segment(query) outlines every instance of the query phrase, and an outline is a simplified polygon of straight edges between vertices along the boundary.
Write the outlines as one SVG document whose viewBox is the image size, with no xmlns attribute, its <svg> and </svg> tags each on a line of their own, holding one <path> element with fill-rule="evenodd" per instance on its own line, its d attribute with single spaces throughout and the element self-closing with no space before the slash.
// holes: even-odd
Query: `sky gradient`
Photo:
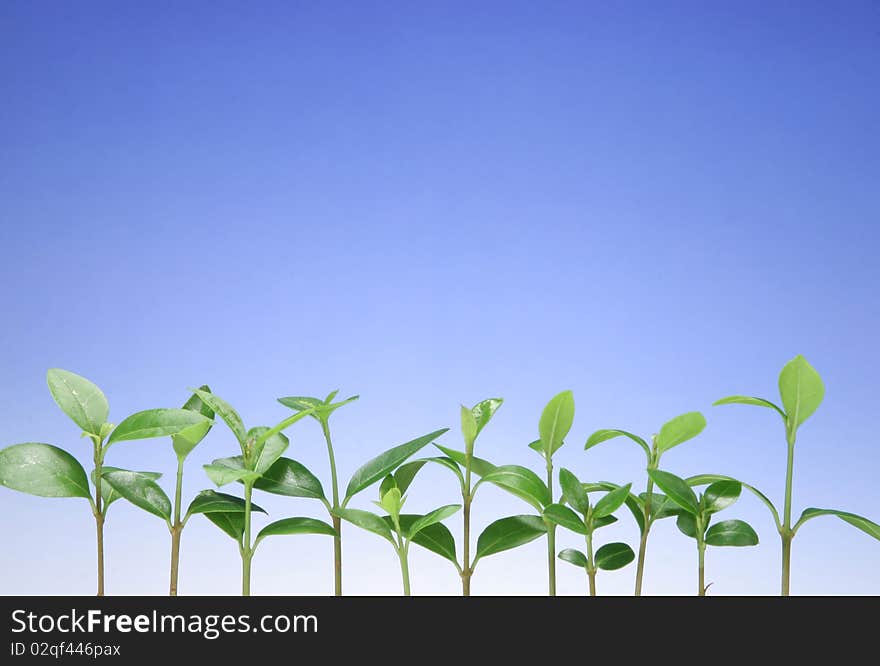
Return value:
<svg viewBox="0 0 880 666">
<path fill-rule="evenodd" d="M 777 372 L 797 352 L 805 355 L 826 380 L 826 402 L 801 430 L 796 456 L 794 514 L 809 506 L 848 509 L 880 521 L 875 415 L 877 410 L 880 250 L 880 8 L 876 3 L 750 2 L 493 3 L 306 2 L 0 2 L 0 300 L 3 310 L 3 444 L 38 440 L 65 447 L 86 463 L 89 449 L 45 388 L 45 369 L 59 366 L 92 378 L 109 397 L 113 422 L 139 409 L 181 405 L 189 388 L 205 383 L 238 408 L 248 425 L 274 424 L 289 412 L 274 400 L 283 395 L 361 394 L 332 423 L 342 481 L 378 451 L 447 425 L 445 444 L 461 448 L 458 405 L 500 395 L 506 402 L 478 441 L 477 454 L 494 462 L 541 466 L 530 449 L 542 407 L 558 390 L 573 389 L 577 407 L 574 428 L 557 461 L 585 479 L 645 484 L 644 457 L 636 447 L 618 439 L 584 453 L 582 444 L 596 428 L 621 427 L 648 436 L 675 414 L 697 409 L 710 420 L 705 434 L 664 456 L 664 467 L 678 474 L 727 473 L 759 487 L 781 507 L 785 470 L 784 432 L 771 412 L 745 407 L 710 407 L 715 398 L 742 392 L 776 399 Z M 86 501 L 33 498 L 0 488 L 3 569 L 5 594 L 91 594 L 94 589 L 94 526 Z M 880 594 L 880 543 L 834 518 L 809 522 L 794 542 L 792 590 L 801 594 Z M 110 510 L 106 536 L 108 593 L 163 594 L 167 587 L 168 534 L 160 520 L 120 502 Z M 745 495 L 724 517 L 748 519 L 762 538 L 756 549 L 709 549 L 706 571 L 713 595 L 778 593 L 779 543 L 770 516 L 757 500 Z M 332 549 L 329 537 L 291 537 L 265 541 L 254 559 L 254 594 L 326 594 L 332 592 Z M 240 585 L 235 543 L 206 521 L 192 521 L 183 537 L 182 594 L 236 594 Z M 692 594 L 696 585 L 696 548 L 667 520 L 652 530 L 645 580 L 647 594 Z M 401 588 L 394 553 L 380 538 L 349 526 L 345 533 L 345 588 L 351 594 L 398 594 Z M 482 561 L 473 581 L 474 594 L 542 594 L 546 589 L 544 544 L 540 541 Z M 174 460 L 168 440 L 114 445 L 108 465 L 162 471 L 170 493 Z M 411 564 L 414 594 L 457 594 L 455 569 L 436 556 L 418 551 Z M 199 465 L 236 451 L 232 436 L 220 423 L 188 460 L 186 495 L 211 486 Z M 459 500 L 452 476 L 438 468 L 415 481 L 407 507 L 423 511 Z M 312 422 L 294 425 L 290 452 L 330 485 L 320 429 Z M 503 515 L 528 512 L 527 504 L 489 487 L 475 501 L 475 529 Z M 321 515 L 320 504 L 261 495 L 272 516 Z M 599 593 L 630 594 L 635 566 L 599 576 Z M 583 594 L 583 572 L 559 562 L 559 593 Z M 600 537 L 637 543 L 635 524 L 624 515 Z M 559 548 L 580 545 L 574 534 L 563 535 Z"/>
</svg>

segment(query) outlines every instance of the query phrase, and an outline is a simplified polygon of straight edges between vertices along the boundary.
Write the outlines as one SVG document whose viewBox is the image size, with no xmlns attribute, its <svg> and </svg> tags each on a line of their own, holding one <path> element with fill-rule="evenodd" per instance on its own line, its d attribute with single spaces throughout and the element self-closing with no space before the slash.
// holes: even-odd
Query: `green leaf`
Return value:
<svg viewBox="0 0 880 666">
<path fill-rule="evenodd" d="M 612 524 L 617 522 L 618 520 L 614 515 L 610 515 L 602 517 L 593 519 L 593 529 L 594 531 L 598 529 Z"/>
<path fill-rule="evenodd" d="M 385 491 L 381 496 L 381 501 L 376 503 L 390 515 L 394 517 L 399 517 L 401 509 L 405 500 L 400 491 L 396 486 L 392 486 Z"/>
<path fill-rule="evenodd" d="M 270 469 L 275 462 L 279 459 L 289 446 L 289 439 L 282 433 L 276 432 L 266 436 L 272 429 L 260 426 L 252 428 L 247 434 L 248 438 L 254 441 L 254 448 L 255 456 L 252 469 L 260 476 Z"/>
<path fill-rule="evenodd" d="M 383 480 L 380 485 L 379 490 L 379 494 L 380 498 L 393 488 L 399 488 L 393 475 L 389 474 Z M 401 493 L 402 496 L 402 490 Z"/>
<path fill-rule="evenodd" d="M 132 504 L 166 521 L 170 521 L 172 508 L 171 502 L 166 494 L 156 482 L 136 472 L 118 469 L 110 472 L 105 471 L 102 475 L 102 484 L 107 483 L 117 493 Z"/>
<path fill-rule="evenodd" d="M 103 501 L 102 513 L 106 516 L 108 507 L 116 501 L 123 497 L 109 485 L 101 483 L 101 494 Z M 132 473 L 143 476 L 150 480 L 155 481 L 162 477 L 161 473 L 145 471 L 133 471 Z M 108 466 L 103 466 L 102 470 L 104 474 L 117 471 L 127 471 L 120 468 Z M 93 469 L 89 476 L 93 485 L 96 485 L 96 470 Z"/>
<path fill-rule="evenodd" d="M 503 398 L 489 398 L 477 403 L 471 410 L 475 420 L 477 428 L 475 438 L 479 435 L 482 430 L 488 423 L 503 403 Z"/>
<path fill-rule="evenodd" d="M 630 432 L 618 429 L 601 429 L 594 432 L 588 439 L 584 448 L 587 450 L 598 444 L 611 439 L 623 436 L 633 441 L 641 447 L 649 460 L 651 457 L 651 449 L 644 439 Z"/>
<path fill-rule="evenodd" d="M 652 492 L 651 497 L 651 515 L 654 520 L 659 520 L 679 515 L 682 511 L 681 507 L 671 499 L 660 493 Z M 640 497 L 644 503 L 646 497 L 646 493 L 641 493 Z"/>
<path fill-rule="evenodd" d="M 254 544 L 254 548 L 264 538 L 268 536 L 310 534 L 336 536 L 336 532 L 333 527 L 322 521 L 308 517 L 291 517 L 272 522 L 264 527 L 258 534 Z"/>
<path fill-rule="evenodd" d="M 552 398 L 544 409 L 539 421 L 539 436 L 544 448 L 545 456 L 549 458 L 557 450 L 561 447 L 573 424 L 575 406 L 573 394 L 569 389 L 561 392 Z"/>
<path fill-rule="evenodd" d="M 465 445 L 465 452 L 472 453 L 478 430 L 476 419 L 472 411 L 468 408 L 462 405 L 460 410 L 461 418 L 461 427 Z"/>
<path fill-rule="evenodd" d="M 310 411 L 304 411 L 293 415 L 283 420 L 271 428 L 254 428 L 248 433 L 249 435 L 258 429 L 259 431 L 254 441 L 255 450 L 261 450 L 267 441 L 271 439 L 277 440 L 277 436 L 284 430 L 296 422 L 312 414 Z"/>
<path fill-rule="evenodd" d="M 324 404 L 324 401 L 314 397 L 295 396 L 278 398 L 278 402 L 281 404 L 297 411 L 316 410 Z M 313 413 L 313 416 L 318 419 L 317 413 Z"/>
<path fill-rule="evenodd" d="M 559 473 L 559 478 L 564 500 L 568 502 L 579 514 L 586 514 L 590 506 L 588 495 L 582 484 L 572 472 L 562 467 Z"/>
<path fill-rule="evenodd" d="M 706 533 L 705 542 L 707 545 L 718 546 L 733 546 L 740 547 L 757 545 L 759 541 L 758 536 L 752 527 L 743 521 L 739 520 L 726 520 L 711 526 Z"/>
<path fill-rule="evenodd" d="M 302 464 L 296 461 L 282 456 L 258 479 L 254 483 L 254 488 L 270 493 L 280 495 L 325 500 L 325 494 L 320 480 Z"/>
<path fill-rule="evenodd" d="M 213 490 L 202 490 L 192 501 L 187 509 L 186 516 L 199 514 L 218 513 L 240 513 L 245 511 L 246 504 L 244 499 L 231 495 L 217 492 Z M 264 509 L 252 502 L 251 507 L 252 512 L 257 512 L 266 513 Z"/>
<path fill-rule="evenodd" d="M 0 484 L 14 490 L 42 497 L 79 497 L 90 499 L 91 494 L 85 470 L 72 455 L 60 448 L 45 443 L 21 443 L 0 450 Z"/>
<path fill-rule="evenodd" d="M 245 525 L 244 512 L 210 512 L 204 514 L 206 518 L 218 527 L 225 533 L 241 544 Z"/>
<path fill-rule="evenodd" d="M 329 402 L 337 395 L 338 390 L 330 393 L 324 401 L 314 397 L 296 396 L 292 396 L 280 398 L 277 401 L 288 407 L 297 411 L 310 411 L 310 415 L 317 420 L 325 422 L 329 420 L 330 415 L 337 409 L 343 406 L 359 399 L 358 395 L 352 396 L 336 403 Z"/>
<path fill-rule="evenodd" d="M 661 453 L 695 437 L 703 431 L 706 425 L 705 417 L 699 412 L 690 412 L 675 417 L 663 425 L 657 437 L 656 442 L 658 449 Z"/>
<path fill-rule="evenodd" d="M 208 428 L 202 433 L 195 431 L 188 431 L 172 436 L 173 449 L 180 460 L 184 460 L 189 454 L 203 439 L 213 424 L 214 413 L 212 409 L 205 404 L 198 395 L 192 394 L 188 400 L 183 404 L 183 409 L 192 411 L 200 414 L 209 420 Z M 199 390 L 210 393 L 210 388 L 206 385 L 202 385 Z"/>
<path fill-rule="evenodd" d="M 441 521 L 422 528 L 411 538 L 412 542 L 451 561 L 459 570 L 456 554 L 455 540 L 448 528 Z M 401 528 L 404 533 L 411 531 L 413 524 L 423 516 L 408 514 L 401 514 L 400 519 Z"/>
<path fill-rule="evenodd" d="M 204 470 L 210 479 L 219 487 L 226 485 L 235 481 L 250 482 L 256 481 L 259 476 L 256 472 L 246 469 L 240 456 L 214 460 L 211 464 L 203 465 Z"/>
<path fill-rule="evenodd" d="M 190 410 L 174 408 L 175 409 L 153 409 L 141 411 L 126 417 L 111 433 L 107 440 L 106 448 L 117 442 L 137 440 L 182 434 L 184 437 L 200 441 L 211 427 L 211 421 L 199 413 Z"/>
<path fill-rule="evenodd" d="M 601 518 L 609 516 L 617 510 L 625 501 L 630 493 L 631 483 L 611 491 L 599 500 L 596 504 L 593 511 L 593 518 Z"/>
<path fill-rule="evenodd" d="M 586 535 L 586 527 L 582 518 L 575 513 L 572 509 L 558 503 L 554 503 L 546 507 L 543 512 L 543 517 L 555 524 L 566 528 L 578 534 Z"/>
<path fill-rule="evenodd" d="M 804 522 L 818 516 L 829 515 L 835 516 L 861 530 L 876 539 L 880 540 L 880 525 L 862 516 L 848 512 L 831 509 L 811 508 L 807 508 L 802 514 L 793 529 L 796 532 Z"/>
<path fill-rule="evenodd" d="M 778 529 L 782 524 L 777 510 L 770 499 L 760 491 L 754 487 L 748 484 L 740 482 L 742 486 L 758 497 L 769 509 Z M 737 481 L 729 476 L 713 474 L 703 474 L 690 477 L 685 481 L 691 486 L 707 484 L 723 480 Z"/>
<path fill-rule="evenodd" d="M 525 467 L 517 465 L 504 465 L 496 468 L 482 477 L 474 489 L 484 482 L 488 482 L 499 487 L 524 500 L 538 511 L 542 511 L 551 501 L 550 492 L 545 483 L 532 471 Z"/>
<path fill-rule="evenodd" d="M 671 499 L 688 512 L 694 515 L 699 514 L 699 505 L 698 500 L 694 492 L 683 479 L 669 472 L 659 470 L 649 469 L 648 473 L 650 477 L 659 488 Z"/>
<path fill-rule="evenodd" d="M 736 502 L 742 491 L 742 484 L 737 481 L 731 480 L 720 480 L 713 483 L 707 487 L 703 494 L 703 505 L 706 511 L 710 513 L 716 513 L 726 508 Z"/>
<path fill-rule="evenodd" d="M 443 506 L 430 512 L 414 521 L 408 530 L 404 531 L 405 538 L 413 539 L 419 532 L 427 527 L 438 523 L 457 512 L 461 508 L 461 504 L 452 504 Z"/>
<path fill-rule="evenodd" d="M 361 528 L 372 532 L 381 536 L 396 546 L 392 534 L 391 528 L 386 521 L 379 516 L 370 512 L 356 509 L 337 509 L 334 513 L 339 517 Z"/>
<path fill-rule="evenodd" d="M 639 528 L 640 533 L 644 531 L 644 500 L 631 492 L 625 500 L 628 509 L 629 509 Z M 589 492 L 604 490 L 613 490 L 620 487 L 616 484 L 605 481 L 604 482 L 583 484 L 585 489 Z M 598 526 L 594 521 L 594 528 Z"/>
<path fill-rule="evenodd" d="M 494 464 L 475 456 L 471 456 L 471 471 L 475 474 L 480 477 L 484 476 L 496 468 Z M 466 468 L 466 454 L 462 452 L 447 448 L 435 443 L 434 446 L 446 455 L 451 460 L 463 468 Z"/>
<path fill-rule="evenodd" d="M 574 549 L 565 549 L 558 553 L 559 559 L 566 561 L 578 567 L 585 568 L 589 565 L 585 554 L 578 550 Z"/>
<path fill-rule="evenodd" d="M 543 457 L 541 458 L 545 458 L 545 453 L 543 444 L 541 440 L 538 439 L 528 444 L 528 447 L 535 451 Z"/>
<path fill-rule="evenodd" d="M 428 459 L 420 459 L 408 462 L 400 466 L 393 474 L 393 482 L 400 489 L 402 493 L 406 492 L 413 481 L 416 475 L 428 461 Z M 380 495 L 383 493 L 380 487 Z M 457 466 L 454 468 L 457 470 Z"/>
<path fill-rule="evenodd" d="M 199 397 L 205 405 L 222 418 L 236 437 L 241 447 L 244 448 L 247 438 L 247 433 L 243 421 L 237 411 L 227 402 L 215 394 L 201 389 L 196 389 L 192 392 Z"/>
<path fill-rule="evenodd" d="M 777 405 L 767 400 L 756 397 L 740 395 L 732 395 L 713 402 L 713 406 L 733 404 L 738 404 L 758 406 L 773 409 L 784 419 L 786 418 L 785 412 Z"/>
<path fill-rule="evenodd" d="M 496 520 L 485 528 L 478 538 L 475 564 L 480 558 L 499 553 L 533 541 L 547 532 L 547 528 L 543 519 L 539 516 L 527 515 L 517 515 Z"/>
<path fill-rule="evenodd" d="M 93 435 L 100 436 L 102 425 L 107 422 L 109 414 L 109 405 L 103 392 L 94 384 L 85 378 L 65 370 L 54 368 L 47 371 L 47 383 L 54 400 L 62 410 L 84 431 Z"/>
<path fill-rule="evenodd" d="M 595 556 L 596 565 L 599 569 L 606 570 L 616 570 L 624 567 L 635 559 L 635 555 L 631 547 L 624 543 L 617 542 L 604 545 L 597 550 Z"/>
<path fill-rule="evenodd" d="M 390 449 L 369 461 L 356 471 L 349 482 L 346 492 L 344 505 L 355 495 L 393 471 L 408 458 L 425 446 L 446 432 L 449 428 L 443 428 Z"/>
<path fill-rule="evenodd" d="M 824 385 L 818 373 L 807 361 L 803 356 L 798 355 L 784 366 L 780 374 L 778 383 L 781 399 L 787 415 L 787 422 L 790 429 L 795 430 L 809 418 L 817 409 L 823 400 L 825 390 Z"/>
<path fill-rule="evenodd" d="M 697 535 L 696 519 L 693 515 L 685 512 L 683 512 L 678 514 L 676 522 L 677 527 L 682 533 L 691 538 L 696 539 Z"/>
</svg>

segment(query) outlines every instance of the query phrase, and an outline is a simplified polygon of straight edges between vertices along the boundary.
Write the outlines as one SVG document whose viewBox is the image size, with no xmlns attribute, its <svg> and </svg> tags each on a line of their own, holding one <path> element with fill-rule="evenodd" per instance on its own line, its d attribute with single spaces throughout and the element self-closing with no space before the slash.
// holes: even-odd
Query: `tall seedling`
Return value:
<svg viewBox="0 0 880 666">
<path fill-rule="evenodd" d="M 496 520 L 483 530 L 477 540 L 475 553 L 471 555 L 471 521 L 470 510 L 479 487 L 484 483 L 490 483 L 506 490 L 526 501 L 540 514 L 550 502 L 549 491 L 543 481 L 530 469 L 516 465 L 497 466 L 473 454 L 477 437 L 503 402 L 499 397 L 481 401 L 471 408 L 462 406 L 460 411 L 465 450 L 461 451 L 435 445 L 445 456 L 419 459 L 404 464 L 393 473 L 394 483 L 403 493 L 407 490 L 419 470 L 429 462 L 436 463 L 451 471 L 458 480 L 464 508 L 463 533 L 463 556 L 461 564 L 456 558 L 454 545 L 434 550 L 452 561 L 461 577 L 463 596 L 469 596 L 471 592 L 471 580 L 480 559 L 526 544 L 547 533 L 545 521 L 540 515 L 515 515 Z M 415 541 L 425 538 L 423 534 L 419 534 Z M 473 484 L 473 475 L 481 478 Z"/>
<path fill-rule="evenodd" d="M 800 354 L 784 365 L 779 377 L 778 384 L 782 407 L 766 399 L 741 395 L 730 396 L 717 401 L 714 405 L 745 404 L 772 409 L 781 417 L 784 425 L 787 448 L 787 459 L 783 518 L 780 520 L 778 511 L 768 497 L 751 486 L 745 486 L 758 496 L 771 512 L 781 539 L 782 553 L 781 594 L 786 597 L 790 592 L 791 554 L 793 540 L 800 527 L 807 521 L 817 516 L 833 515 L 880 540 L 880 525 L 853 513 L 832 509 L 806 508 L 796 523 L 792 526 L 792 493 L 795 445 L 799 428 L 818 408 L 823 400 L 825 391 L 824 385 L 818 373 Z M 702 475 L 702 479 L 722 479 L 717 475 Z"/>
<path fill-rule="evenodd" d="M 585 445 L 585 451 L 602 442 L 621 436 L 628 438 L 640 446 L 646 456 L 648 470 L 657 469 L 663 453 L 676 446 L 697 436 L 704 430 L 706 423 L 704 416 L 698 412 L 689 412 L 673 418 L 662 426 L 659 434 L 653 436 L 651 446 L 642 438 L 630 432 L 618 429 L 602 429 L 595 432 L 589 437 Z M 648 537 L 654 521 L 674 515 L 669 511 L 669 503 L 665 497 L 655 498 L 653 479 L 648 475 L 646 492 L 639 497 L 643 512 L 643 518 L 640 524 L 641 534 L 638 555 L 635 585 L 635 596 L 641 596 Z"/>
<path fill-rule="evenodd" d="M 269 524 L 253 540 L 251 533 L 252 512 L 257 509 L 252 502 L 252 493 L 256 483 L 260 482 L 289 446 L 289 441 L 282 431 L 314 411 L 310 408 L 286 418 L 271 428 L 260 426 L 247 430 L 241 417 L 231 405 L 215 394 L 199 389 L 193 391 L 198 398 L 223 419 L 238 441 L 242 455 L 215 460 L 204 468 L 210 479 L 219 487 L 238 481 L 244 485 L 244 510 L 232 512 L 220 511 L 205 513 L 206 517 L 237 541 L 242 562 L 242 596 L 249 596 L 251 587 L 251 570 L 252 560 L 257 547 L 264 537 L 275 535 L 316 534 L 335 535 L 335 531 L 330 525 L 314 519 L 301 517 L 286 518 Z"/>
<path fill-rule="evenodd" d="M 108 422 L 109 404 L 103 392 L 92 382 L 71 372 L 59 369 L 50 369 L 47 374 L 47 383 L 54 400 L 82 431 L 81 436 L 90 440 L 94 467 L 90 478 L 95 488 L 93 497 L 85 470 L 79 462 L 67 451 L 45 443 L 26 443 L 13 445 L 0 451 L 0 484 L 19 491 L 45 497 L 80 497 L 88 500 L 96 523 L 97 563 L 97 595 L 104 596 L 104 526 L 109 506 L 119 496 L 102 481 L 105 472 L 104 461 L 110 447 L 118 442 L 174 435 L 194 439 L 203 437 L 211 425 L 211 420 L 198 412 L 182 409 L 150 409 L 132 414 L 116 426 Z M 144 481 L 151 481 L 160 476 L 152 473 L 130 473 Z"/>
<path fill-rule="evenodd" d="M 277 399 L 280 403 L 300 413 L 308 412 L 320 423 L 327 448 L 331 477 L 331 500 L 327 500 L 320 480 L 301 463 L 287 458 L 280 458 L 257 485 L 259 489 L 272 493 L 290 496 L 317 499 L 323 503 L 331 518 L 334 528 L 334 589 L 337 596 L 342 595 L 342 549 L 341 512 L 355 495 L 379 481 L 392 472 L 415 453 L 432 442 L 449 429 L 443 428 L 387 450 L 358 469 L 351 478 L 341 501 L 336 463 L 329 425 L 329 417 L 338 408 L 359 398 L 355 396 L 333 403 L 338 391 L 333 391 L 323 400 L 311 397 L 291 396 Z"/>
<path fill-rule="evenodd" d="M 703 485 L 699 483 L 690 483 L 669 472 L 652 468 L 648 473 L 650 477 L 661 490 L 680 507 L 677 518 L 677 526 L 682 533 L 696 541 L 698 556 L 698 596 L 705 596 L 708 586 L 705 582 L 705 554 L 706 546 L 725 547 L 736 547 L 755 546 L 759 543 L 758 535 L 749 524 L 741 520 L 725 520 L 712 525 L 711 520 L 715 514 L 735 503 L 742 491 L 742 484 L 734 479 L 725 479 L 712 482 L 698 498 L 690 485 Z"/>
</svg>

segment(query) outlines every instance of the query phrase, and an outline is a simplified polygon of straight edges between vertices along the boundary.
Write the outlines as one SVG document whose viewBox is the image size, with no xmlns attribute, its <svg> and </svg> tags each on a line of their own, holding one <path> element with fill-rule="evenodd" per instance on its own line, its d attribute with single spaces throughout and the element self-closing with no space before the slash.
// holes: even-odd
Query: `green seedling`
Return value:
<svg viewBox="0 0 880 666">
<path fill-rule="evenodd" d="M 455 551 L 455 543 L 451 533 L 441 521 L 458 511 L 462 505 L 448 505 L 440 507 L 424 515 L 400 514 L 406 499 L 397 485 L 393 476 L 388 475 L 380 486 L 380 501 L 374 503 L 386 512 L 385 517 L 364 510 L 341 508 L 336 510 L 336 515 L 357 526 L 381 536 L 391 543 L 399 559 L 403 585 L 403 595 L 411 596 L 411 585 L 408 560 L 408 554 L 411 543 L 416 543 L 446 558 L 458 566 Z"/>
<path fill-rule="evenodd" d="M 210 490 L 203 490 L 191 502 L 185 514 L 181 516 L 183 475 L 185 459 L 203 439 L 207 433 L 207 429 L 189 436 L 185 433 L 171 436 L 173 449 L 177 459 L 177 469 L 175 491 L 173 504 L 156 480 L 161 476 L 156 473 L 135 472 L 122 469 L 105 467 L 102 475 L 103 481 L 113 492 L 112 498 L 119 496 L 147 512 L 165 521 L 171 538 L 170 579 L 169 596 L 178 596 L 180 546 L 183 529 L 192 515 L 220 512 L 231 513 L 242 513 L 245 507 L 242 499 Z M 196 395 L 192 395 L 182 408 L 201 414 L 206 418 L 214 419 L 214 412 Z M 208 386 L 202 386 L 200 390 L 210 392 Z"/>
<path fill-rule="evenodd" d="M 333 391 L 323 400 L 310 397 L 291 396 L 277 399 L 280 403 L 297 411 L 313 408 L 312 416 L 320 423 L 327 448 L 331 477 L 332 489 L 332 502 L 328 507 L 336 534 L 334 538 L 334 590 L 336 596 L 342 596 L 342 542 L 341 519 L 334 512 L 341 508 L 336 463 L 329 425 L 329 417 L 338 408 L 358 399 L 357 395 L 348 398 L 335 403 L 333 401 L 339 391 Z M 319 495 L 323 498 L 323 489 Z"/>
<path fill-rule="evenodd" d="M 653 436 L 651 446 L 642 438 L 630 432 L 618 429 L 603 429 L 595 431 L 588 439 L 584 447 L 586 451 L 601 442 L 623 436 L 638 444 L 646 456 L 648 470 L 657 469 L 663 453 L 676 446 L 697 436 L 704 430 L 707 421 L 700 412 L 689 412 L 673 418 L 662 426 L 659 433 Z M 653 479 L 648 475 L 646 492 L 639 497 L 642 511 L 642 517 L 639 524 L 641 534 L 638 555 L 635 584 L 635 596 L 641 596 L 648 537 L 654 521 L 672 516 L 670 509 L 675 505 L 665 497 L 654 498 Z"/>
<path fill-rule="evenodd" d="M 259 510 L 252 505 L 252 494 L 255 486 L 262 481 L 272 482 L 265 477 L 289 446 L 289 439 L 281 432 L 314 411 L 310 408 L 288 417 L 271 428 L 262 426 L 247 430 L 241 417 L 231 405 L 215 394 L 197 388 L 193 393 L 206 405 L 223 419 L 238 441 L 242 455 L 214 460 L 211 464 L 203 465 L 208 477 L 219 487 L 238 481 L 244 485 L 244 511 L 219 511 L 205 513 L 206 517 L 237 541 L 242 562 L 242 596 L 250 596 L 252 560 L 257 547 L 264 537 L 276 535 L 317 534 L 336 535 L 332 526 L 315 519 L 302 517 L 285 518 L 269 524 L 252 541 L 251 526 L 252 511 Z"/>
<path fill-rule="evenodd" d="M 500 398 L 491 398 L 481 401 L 471 408 L 461 407 L 461 419 L 465 450 L 459 451 L 434 444 L 445 456 L 414 460 L 399 467 L 394 473 L 394 483 L 403 493 L 407 490 L 421 468 L 429 462 L 438 464 L 452 472 L 458 480 L 463 503 L 463 557 L 461 563 L 453 559 L 462 581 L 463 596 L 470 596 L 472 577 L 478 561 L 483 557 L 502 552 L 530 542 L 548 532 L 542 516 L 528 515 L 510 516 L 494 521 L 478 536 L 475 555 L 471 557 L 470 510 L 478 488 L 484 483 L 490 483 L 506 490 L 526 501 L 540 513 L 550 502 L 548 489 L 540 477 L 527 468 L 516 465 L 497 466 L 474 455 L 475 442 L 478 436 L 504 401 Z M 480 477 L 478 483 L 473 483 L 473 475 Z"/>
<path fill-rule="evenodd" d="M 201 439 L 211 426 L 211 420 L 197 412 L 184 409 L 152 409 L 135 413 L 122 420 L 117 426 L 109 422 L 109 404 L 103 392 L 92 382 L 71 372 L 59 369 L 50 369 L 47 374 L 47 384 L 54 400 L 82 431 L 81 437 L 90 439 L 94 466 L 90 479 L 95 488 L 93 497 L 85 470 L 75 457 L 63 449 L 44 443 L 26 443 L 13 445 L 0 451 L 0 484 L 19 491 L 43 497 L 78 497 L 88 500 L 96 523 L 97 563 L 97 595 L 104 596 L 104 528 L 108 508 L 119 496 L 112 488 L 102 482 L 105 471 L 115 471 L 115 468 L 105 468 L 104 461 L 110 447 L 118 442 L 176 435 L 184 440 Z M 130 473 L 140 480 L 152 482 L 161 475 L 154 473 Z"/>
<path fill-rule="evenodd" d="M 742 483 L 733 479 L 725 479 L 712 482 L 698 498 L 690 485 L 702 485 L 698 483 L 691 483 L 669 472 L 657 469 L 649 469 L 648 474 L 657 486 L 679 506 L 677 525 L 680 531 L 696 541 L 698 553 L 698 596 L 705 596 L 708 587 L 705 582 L 705 569 L 704 564 L 706 546 L 744 547 L 757 545 L 759 541 L 758 535 L 749 524 L 741 520 L 726 520 L 711 525 L 713 515 L 735 503 L 742 492 Z"/>
<path fill-rule="evenodd" d="M 612 514 L 625 503 L 630 494 L 631 484 L 617 487 L 609 491 L 593 505 L 589 500 L 589 490 L 605 490 L 601 487 L 582 484 L 572 472 L 564 468 L 560 470 L 559 477 L 563 500 L 569 504 L 556 503 L 548 505 L 543 512 L 544 518 L 554 524 L 568 529 L 585 537 L 586 553 L 573 549 L 565 549 L 558 554 L 559 558 L 584 569 L 587 575 L 590 596 L 596 596 L 596 576 L 598 570 L 616 570 L 624 567 L 635 559 L 635 555 L 630 546 L 619 542 L 605 544 L 594 553 L 594 531 L 618 521 Z"/>
<path fill-rule="evenodd" d="M 713 405 L 740 404 L 764 407 L 775 411 L 783 421 L 787 447 L 787 460 L 783 517 L 780 521 L 779 512 L 767 496 L 752 486 L 742 484 L 757 496 L 770 510 L 781 539 L 782 554 L 781 595 L 788 596 L 790 592 L 791 554 L 793 539 L 802 525 L 810 519 L 825 515 L 835 516 L 875 538 L 880 540 L 880 525 L 860 515 L 834 509 L 808 508 L 803 511 L 797 522 L 792 525 L 792 493 L 795 445 L 800 426 L 816 411 L 824 399 L 825 388 L 819 373 L 799 354 L 784 366 L 779 376 L 778 385 L 782 406 L 762 398 L 735 394 L 717 401 Z M 692 478 L 688 482 L 720 480 L 728 478 L 717 475 L 703 475 Z"/>
</svg>

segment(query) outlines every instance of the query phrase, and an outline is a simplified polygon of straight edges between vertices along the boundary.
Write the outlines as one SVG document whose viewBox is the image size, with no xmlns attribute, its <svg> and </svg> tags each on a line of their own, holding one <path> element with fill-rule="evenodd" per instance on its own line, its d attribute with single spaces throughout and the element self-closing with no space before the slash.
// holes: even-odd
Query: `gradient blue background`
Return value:
<svg viewBox="0 0 880 666">
<path fill-rule="evenodd" d="M 648 436 L 675 414 L 699 408 L 710 418 L 706 434 L 666 455 L 663 466 L 680 474 L 723 471 L 758 485 L 781 505 L 786 453 L 781 424 L 771 412 L 746 407 L 711 408 L 713 399 L 740 391 L 775 398 L 777 371 L 795 353 L 804 353 L 827 381 L 827 401 L 801 432 L 796 461 L 795 516 L 808 505 L 847 508 L 880 518 L 876 435 L 880 182 L 880 7 L 870 2 L 470 3 L 0 2 L 0 264 L 3 442 L 54 442 L 88 459 L 87 443 L 51 400 L 43 376 L 54 365 L 86 375 L 105 389 L 115 422 L 134 410 L 183 403 L 189 387 L 206 382 L 238 408 L 249 425 L 272 424 L 288 413 L 274 398 L 290 394 L 360 393 L 362 400 L 337 413 L 333 423 L 343 484 L 357 466 L 383 449 L 447 424 L 446 444 L 460 446 L 458 404 L 501 395 L 506 403 L 478 442 L 478 454 L 495 462 L 541 465 L 525 444 L 536 437 L 539 410 L 559 389 L 572 388 L 578 405 L 574 428 L 557 461 L 585 478 L 644 483 L 644 459 L 637 447 L 620 440 L 583 453 L 583 441 L 597 427 L 624 427 Z M 93 593 L 93 522 L 85 501 L 39 499 L 0 489 L 2 593 Z M 835 518 L 808 523 L 795 542 L 792 579 L 795 593 L 880 593 L 880 544 Z M 168 536 L 162 522 L 121 502 L 110 511 L 106 538 L 109 593 L 163 594 L 167 587 Z M 712 594 L 778 593 L 779 544 L 768 512 L 749 495 L 727 513 L 753 522 L 763 541 L 757 549 L 710 549 L 707 565 Z M 255 558 L 254 593 L 325 594 L 332 592 L 330 539 L 293 536 L 266 541 Z M 240 584 L 235 544 L 206 521 L 193 519 L 184 536 L 181 590 L 187 594 L 236 594 Z M 349 526 L 345 536 L 345 586 L 350 594 L 398 594 L 397 561 L 386 542 Z M 695 546 L 667 520 L 652 533 L 645 587 L 649 594 L 692 594 L 695 587 Z M 473 581 L 476 594 L 540 594 L 546 590 L 544 542 L 484 560 Z M 411 558 L 415 594 L 457 594 L 458 576 L 446 561 L 419 550 Z M 118 444 L 107 458 L 112 465 L 174 472 L 170 441 Z M 441 468 L 425 473 L 410 493 L 409 508 L 420 511 L 458 500 L 453 478 Z M 226 428 L 219 424 L 189 460 L 186 496 L 210 485 L 199 465 L 236 450 Z M 320 429 L 312 421 L 293 427 L 290 453 L 329 482 Z M 486 488 L 475 504 L 476 527 L 528 507 L 499 489 Z M 274 517 L 322 514 L 315 502 L 260 496 Z M 630 594 L 634 567 L 600 576 L 599 593 Z M 587 585 L 581 570 L 559 563 L 560 592 L 581 595 Z M 625 517 L 601 535 L 636 542 L 635 526 Z M 565 533 L 559 547 L 580 544 Z"/>
</svg>

